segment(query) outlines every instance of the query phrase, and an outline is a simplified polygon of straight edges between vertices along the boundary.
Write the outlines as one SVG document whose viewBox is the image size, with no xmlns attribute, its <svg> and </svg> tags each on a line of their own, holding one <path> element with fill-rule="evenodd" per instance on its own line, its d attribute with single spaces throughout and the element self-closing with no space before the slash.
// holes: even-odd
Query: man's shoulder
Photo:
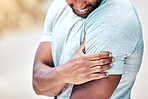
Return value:
<svg viewBox="0 0 148 99">
<path fill-rule="evenodd" d="M 135 45 L 142 36 L 142 31 L 140 22 L 138 17 L 136 13 L 136 12 L 131 4 L 125 0 L 126 1 L 125 4 L 117 5 L 118 4 L 117 0 L 109 0 L 110 2 L 106 4 L 105 3 L 98 8 L 89 15 L 85 22 L 84 29 L 86 34 L 90 35 L 91 36 L 96 37 L 96 35 L 102 36 L 103 37 L 99 39 L 101 39 L 105 37 L 108 38 L 116 39 L 117 38 L 121 41 L 121 39 L 124 40 L 128 41 L 131 45 Z M 111 2 L 112 1 L 116 1 L 115 4 Z M 124 43 L 123 43 L 121 44 L 126 44 Z M 120 0 L 122 1 L 124 0 Z"/>
<path fill-rule="evenodd" d="M 121 25 L 124 21 L 124 23 L 127 22 L 133 23 L 136 24 L 134 23 L 138 24 L 138 17 L 134 8 L 131 3 L 127 0 L 105 0 L 107 1 L 102 4 L 89 15 L 86 20 L 87 23 L 91 22 L 95 23 L 93 22 L 102 22 L 100 23 L 105 22 L 119 24 L 121 23 Z"/>
<path fill-rule="evenodd" d="M 101 5 L 88 16 L 85 22 L 85 30 L 87 31 L 89 28 L 90 32 L 92 28 L 93 30 L 95 26 L 96 27 L 95 29 L 103 30 L 101 29 L 104 28 L 104 30 L 111 30 L 108 32 L 113 32 L 117 31 L 116 32 L 121 34 L 122 32 L 124 35 L 128 34 L 130 35 L 134 33 L 139 35 L 140 33 L 141 35 L 141 25 L 138 17 L 136 12 L 134 8 L 130 2 L 126 0 L 106 0 L 106 2 L 105 3 Z M 112 33 L 114 34 L 116 33 Z M 120 2 L 121 1 L 123 2 Z"/>
<path fill-rule="evenodd" d="M 97 15 L 103 14 L 107 14 L 120 15 L 120 13 L 125 14 L 130 12 L 130 14 L 135 14 L 135 12 L 133 6 L 129 1 L 130 0 L 102 0 L 105 1 L 101 3 L 98 8 L 95 9 L 88 17 L 88 18 L 96 14 L 94 13 L 97 13 Z M 117 13 L 114 12 L 119 12 Z"/>
</svg>

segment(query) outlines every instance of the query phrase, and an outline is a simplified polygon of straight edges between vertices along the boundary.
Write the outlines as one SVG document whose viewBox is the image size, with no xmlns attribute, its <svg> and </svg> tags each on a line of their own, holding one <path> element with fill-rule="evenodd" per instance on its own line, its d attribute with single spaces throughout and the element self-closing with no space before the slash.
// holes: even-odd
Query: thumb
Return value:
<svg viewBox="0 0 148 99">
<path fill-rule="evenodd" d="M 84 52 L 85 50 L 85 39 L 84 39 L 79 48 L 79 51 Z"/>
</svg>

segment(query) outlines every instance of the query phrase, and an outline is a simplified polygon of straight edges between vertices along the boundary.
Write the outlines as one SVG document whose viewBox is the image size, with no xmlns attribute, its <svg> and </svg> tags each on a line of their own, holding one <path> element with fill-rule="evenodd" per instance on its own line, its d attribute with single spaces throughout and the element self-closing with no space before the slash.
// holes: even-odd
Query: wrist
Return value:
<svg viewBox="0 0 148 99">
<path fill-rule="evenodd" d="M 60 82 L 67 84 L 68 82 L 67 83 L 67 78 L 62 72 L 62 68 L 63 70 L 62 66 L 58 66 L 54 68 L 57 76 L 58 78 L 59 80 L 60 78 Z"/>
</svg>

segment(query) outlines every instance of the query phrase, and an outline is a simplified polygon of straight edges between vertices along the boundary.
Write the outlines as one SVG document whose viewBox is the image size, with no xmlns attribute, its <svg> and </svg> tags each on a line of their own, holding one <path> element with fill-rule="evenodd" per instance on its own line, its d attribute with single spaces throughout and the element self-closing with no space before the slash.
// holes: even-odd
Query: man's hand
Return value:
<svg viewBox="0 0 148 99">
<path fill-rule="evenodd" d="M 54 67 L 51 50 L 51 43 L 49 42 L 44 42 L 39 45 L 36 55 L 33 70 L 33 87 L 36 93 L 40 95 L 44 95 L 52 97 L 57 96 L 61 91 L 67 84 L 68 83 L 76 84 L 78 85 L 92 80 L 99 79 L 107 77 L 108 74 L 104 73 L 97 73 L 107 69 L 111 68 L 110 64 L 112 63 L 112 58 L 113 60 L 111 53 L 107 52 L 103 53 L 85 54 L 83 53 L 84 51 L 84 41 L 81 45 L 70 60 L 66 63 L 59 66 Z"/>
<path fill-rule="evenodd" d="M 108 73 L 99 73 L 101 72 L 108 69 L 112 67 L 112 63 L 114 60 L 111 53 L 107 52 L 98 53 L 94 53 L 84 54 L 85 45 L 84 44 L 85 40 L 84 40 L 81 45 L 70 60 L 66 63 L 60 66 L 55 67 L 58 73 L 58 74 L 62 76 L 66 84 L 67 83 L 71 83 L 77 85 L 94 80 L 108 77 Z"/>
</svg>

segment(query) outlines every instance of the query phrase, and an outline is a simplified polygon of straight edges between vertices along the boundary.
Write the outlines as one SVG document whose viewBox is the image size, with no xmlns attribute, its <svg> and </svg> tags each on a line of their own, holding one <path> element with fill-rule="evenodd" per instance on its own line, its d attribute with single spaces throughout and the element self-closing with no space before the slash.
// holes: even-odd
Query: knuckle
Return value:
<svg viewBox="0 0 148 99">
<path fill-rule="evenodd" d="M 104 64 L 105 64 L 105 60 L 103 59 L 101 59 L 101 63 Z"/>
<path fill-rule="evenodd" d="M 98 66 L 98 69 L 101 70 L 102 70 L 102 66 Z"/>
<path fill-rule="evenodd" d="M 104 67 L 102 66 L 100 66 L 100 70 L 103 71 L 104 69 Z"/>
</svg>

